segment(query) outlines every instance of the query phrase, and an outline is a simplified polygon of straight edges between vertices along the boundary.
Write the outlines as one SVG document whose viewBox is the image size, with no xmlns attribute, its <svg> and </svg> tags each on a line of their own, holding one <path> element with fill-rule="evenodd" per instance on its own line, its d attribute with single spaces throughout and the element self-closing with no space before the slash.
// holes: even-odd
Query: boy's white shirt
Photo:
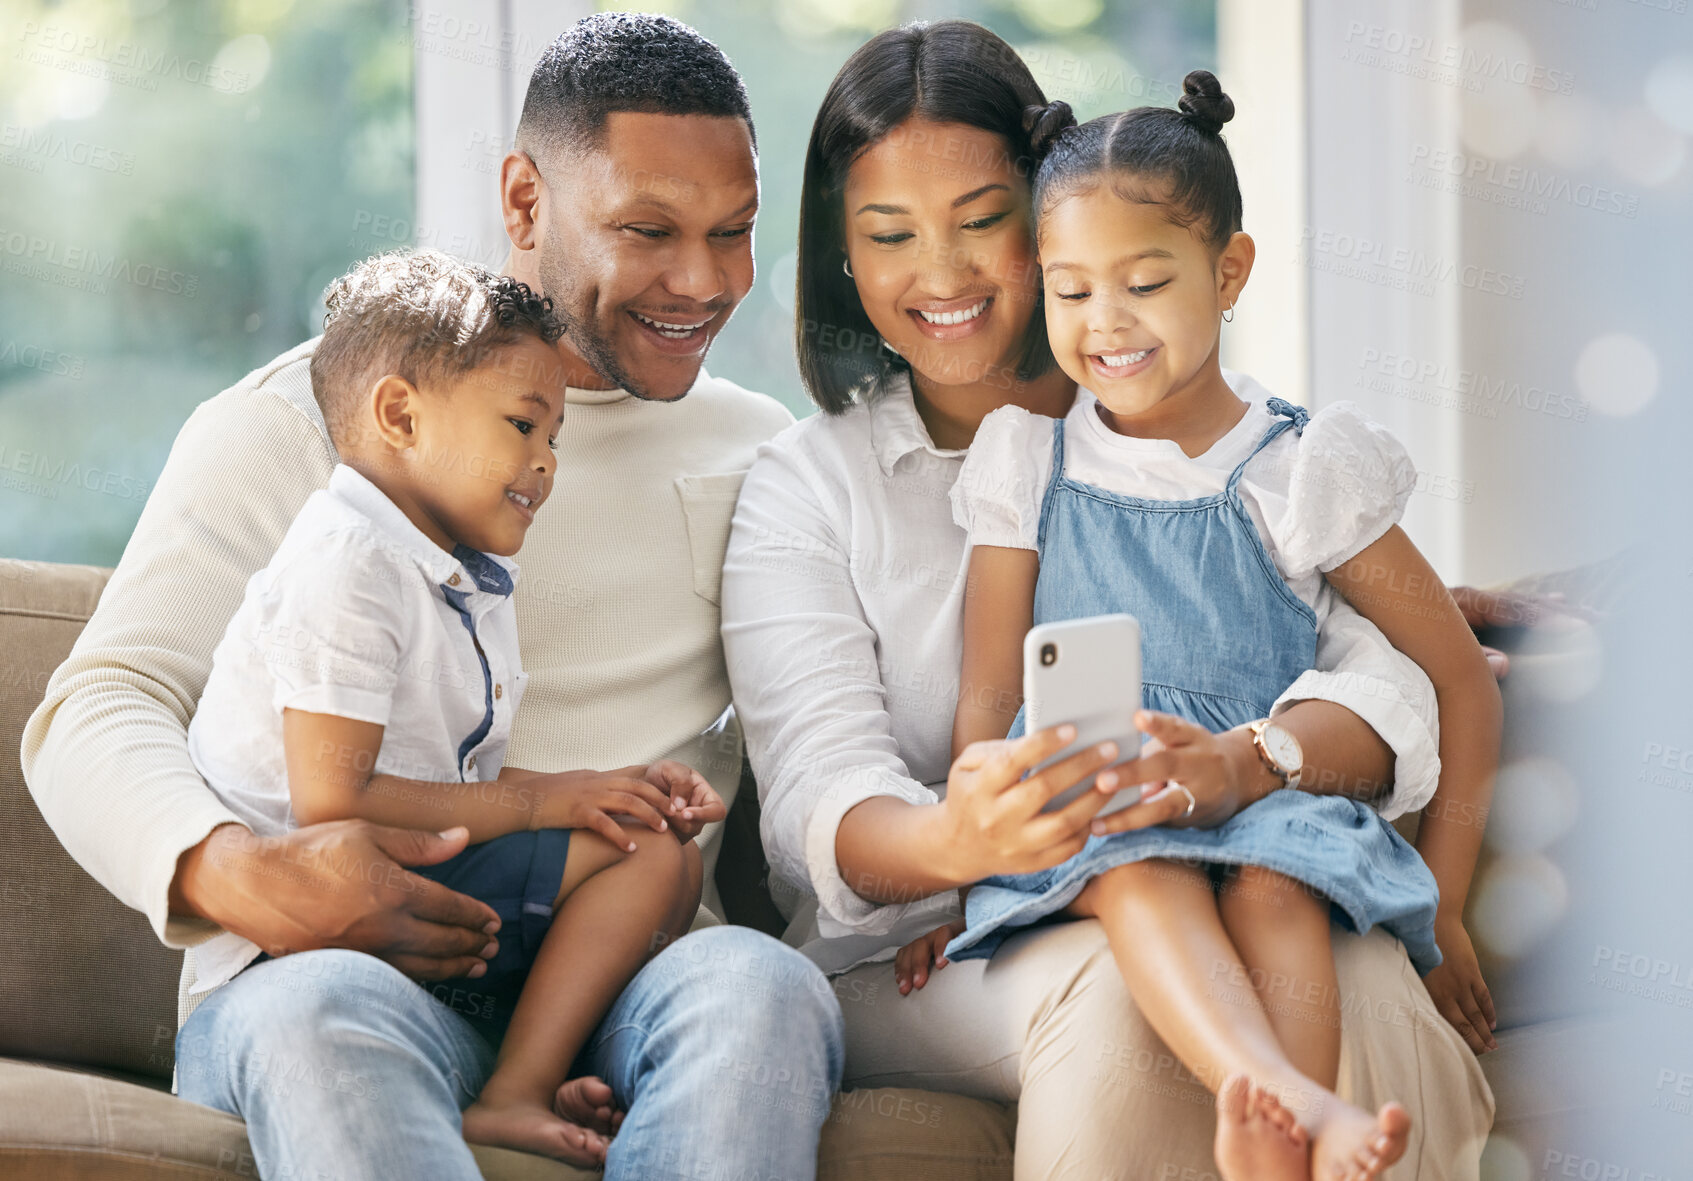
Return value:
<svg viewBox="0 0 1693 1181">
<path fill-rule="evenodd" d="M 342 462 L 334 467 L 327 487 L 311 493 L 267 567 L 254 574 L 214 654 L 212 671 L 187 732 L 190 757 L 215 794 L 258 836 L 279 836 L 299 826 L 291 804 L 283 731 L 283 710 L 290 708 L 367 722 L 385 727 L 370 773 L 438 783 L 493 781 L 500 772 L 525 685 L 511 593 L 521 574 L 512 558 L 470 551 L 449 554 L 432 540 L 370 479 Z M 188 950 L 196 977 L 190 993 L 201 994 L 228 982 L 261 952 L 254 942 L 226 930 Z M 416 825 L 432 825 L 421 805 Z"/>
<path fill-rule="evenodd" d="M 22 773 L 44 817 L 71 855 L 120 900 L 144 914 L 168 947 L 187 948 L 219 932 L 213 923 L 169 914 L 169 890 L 180 856 L 219 825 L 240 820 L 207 786 L 189 756 L 185 733 L 210 671 L 212 654 L 252 574 L 267 563 L 310 493 L 326 485 L 337 458 L 309 385 L 314 337 L 197 407 L 182 429 L 97 608 L 23 729 Z M 794 422 L 785 406 L 703 372 L 690 393 L 675 403 L 644 402 L 621 391 L 568 390 L 558 481 L 516 558 L 526 574 L 514 602 L 528 684 L 506 757 L 512 765 L 544 772 L 581 768 L 606 769 L 670 757 L 695 766 L 729 802 L 739 782 L 741 754 L 718 631 L 721 564 L 738 490 L 758 445 Z M 707 862 L 705 921 L 715 896 L 710 877 L 720 825 L 697 837 Z M 177 1007 L 179 1027 L 191 1012 L 192 963 L 186 963 Z"/>
</svg>

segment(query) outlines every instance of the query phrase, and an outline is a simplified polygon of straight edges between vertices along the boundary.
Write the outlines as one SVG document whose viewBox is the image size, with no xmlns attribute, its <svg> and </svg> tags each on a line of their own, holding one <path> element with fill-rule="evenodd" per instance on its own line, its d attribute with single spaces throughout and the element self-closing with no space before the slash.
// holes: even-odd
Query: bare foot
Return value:
<svg viewBox="0 0 1693 1181">
<path fill-rule="evenodd" d="M 1378 1176 L 1404 1154 L 1411 1125 L 1410 1115 L 1402 1105 L 1392 1102 L 1384 1105 L 1374 1117 L 1360 1109 L 1336 1100 L 1332 1111 L 1316 1130 L 1311 1175 L 1314 1181 L 1367 1181 Z"/>
<path fill-rule="evenodd" d="M 602 1134 L 562 1118 L 543 1104 L 514 1099 L 510 1101 L 490 1100 L 485 1091 L 483 1096 L 464 1109 L 462 1116 L 463 1135 L 466 1142 L 504 1147 L 552 1157 L 572 1164 L 592 1168 L 604 1165 L 608 1141 Z"/>
<path fill-rule="evenodd" d="M 553 1110 L 560 1118 L 608 1137 L 614 1136 L 624 1120 L 624 1112 L 616 1108 L 612 1088 L 596 1076 L 583 1076 L 568 1080 L 559 1086 L 554 1098 Z"/>
<path fill-rule="evenodd" d="M 1226 1080 L 1217 1097 L 1217 1132 L 1213 1154 L 1224 1181 L 1304 1181 L 1311 1176 L 1311 1154 L 1307 1135 L 1275 1097 L 1239 1073 Z"/>
</svg>

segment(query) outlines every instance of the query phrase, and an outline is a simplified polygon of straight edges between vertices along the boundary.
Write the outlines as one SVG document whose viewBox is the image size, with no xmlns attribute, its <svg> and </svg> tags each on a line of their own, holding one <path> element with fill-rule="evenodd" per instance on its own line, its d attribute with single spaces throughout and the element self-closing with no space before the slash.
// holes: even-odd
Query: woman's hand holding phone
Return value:
<svg viewBox="0 0 1693 1181">
<path fill-rule="evenodd" d="M 935 845 L 954 858 L 948 876 L 964 885 L 991 875 L 1027 872 L 1053 867 L 1081 850 L 1089 835 L 1089 825 L 1110 797 L 1105 791 L 1085 791 L 1059 811 L 1043 813 L 1042 808 L 1053 798 L 1119 758 L 1115 742 L 1089 747 L 1024 779 L 1024 775 L 1076 739 L 1076 727 L 1066 724 L 1036 731 L 1018 739 L 975 742 L 966 747 L 952 765 L 940 814 L 947 829 Z M 1102 773 L 1099 784 L 1117 786 L 1117 770 Z"/>
</svg>

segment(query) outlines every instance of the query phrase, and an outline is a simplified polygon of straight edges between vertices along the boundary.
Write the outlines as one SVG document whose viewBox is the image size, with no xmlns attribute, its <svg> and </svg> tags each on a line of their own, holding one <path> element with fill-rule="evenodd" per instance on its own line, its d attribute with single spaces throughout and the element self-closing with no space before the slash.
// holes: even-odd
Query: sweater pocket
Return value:
<svg viewBox="0 0 1693 1181">
<path fill-rule="evenodd" d="M 735 506 L 747 470 L 729 472 L 678 476 L 675 483 L 683 508 L 693 570 L 694 592 L 714 605 L 719 605 L 722 570 Z"/>
</svg>

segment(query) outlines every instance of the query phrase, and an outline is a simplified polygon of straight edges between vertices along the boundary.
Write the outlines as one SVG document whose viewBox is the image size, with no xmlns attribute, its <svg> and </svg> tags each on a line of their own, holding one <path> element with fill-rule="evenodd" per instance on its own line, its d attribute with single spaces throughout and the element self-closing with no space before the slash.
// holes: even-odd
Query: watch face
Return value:
<svg viewBox="0 0 1693 1181">
<path fill-rule="evenodd" d="M 1278 726 L 1272 725 L 1265 727 L 1263 734 L 1265 748 L 1278 765 L 1291 775 L 1301 768 L 1303 760 L 1302 748 L 1296 737 L 1290 732 Z"/>
</svg>

